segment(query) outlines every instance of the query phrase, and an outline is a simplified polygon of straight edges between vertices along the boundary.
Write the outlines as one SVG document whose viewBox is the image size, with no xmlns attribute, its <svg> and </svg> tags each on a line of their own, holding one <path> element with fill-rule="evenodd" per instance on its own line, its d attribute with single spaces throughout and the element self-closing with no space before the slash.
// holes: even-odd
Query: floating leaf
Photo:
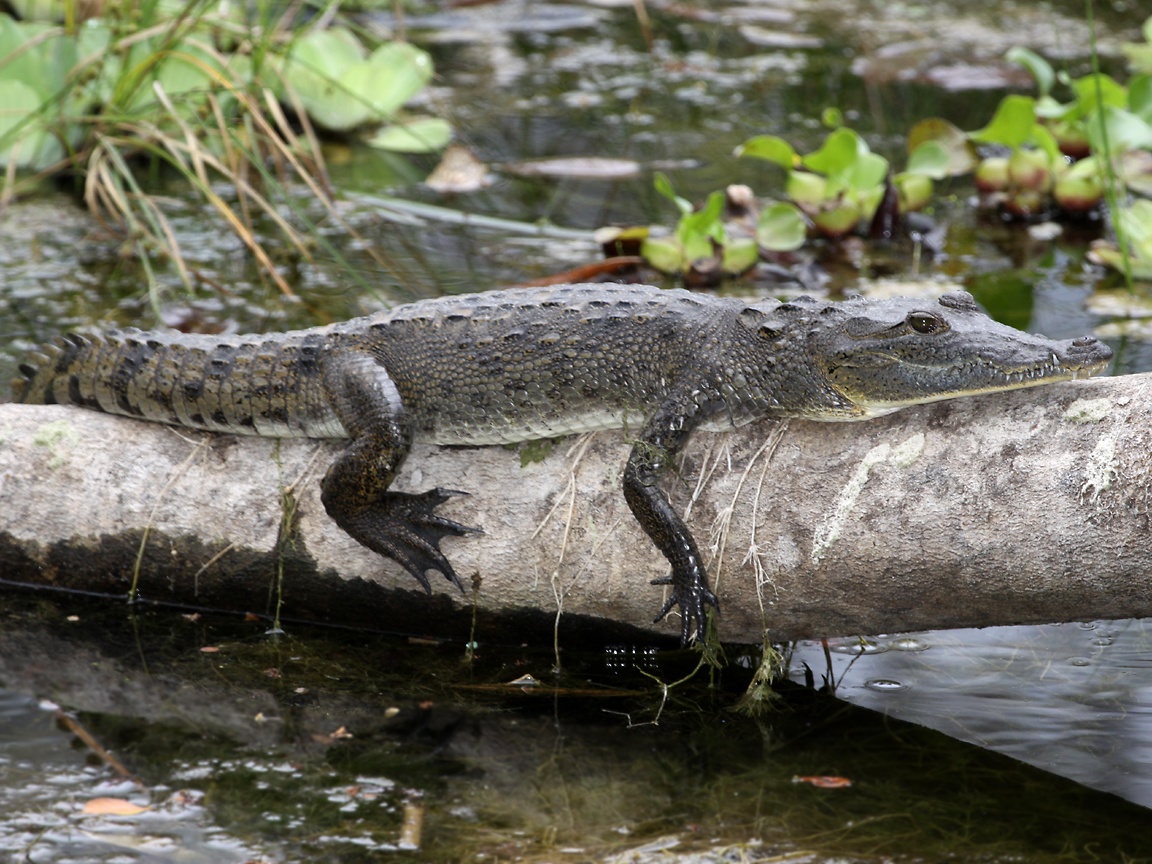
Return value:
<svg viewBox="0 0 1152 864">
<path fill-rule="evenodd" d="M 690 202 L 676 194 L 669 178 L 662 172 L 656 172 L 654 179 L 654 186 L 657 192 L 672 202 L 678 209 L 683 216 L 691 213 L 693 208 Z"/>
<path fill-rule="evenodd" d="M 682 268 L 685 260 L 683 250 L 679 242 L 674 238 L 665 236 L 658 238 L 648 237 L 642 242 L 640 253 L 648 264 L 661 272 L 671 274 L 679 272 Z"/>
<path fill-rule="evenodd" d="M 369 107 L 372 120 L 383 120 L 391 117 L 430 82 L 433 72 L 432 60 L 426 52 L 409 43 L 391 42 L 379 47 L 365 62 L 355 64 L 341 76 L 340 82 L 352 97 L 360 99 Z"/>
<path fill-rule="evenodd" d="M 1055 82 L 1055 74 L 1051 66 L 1045 59 L 1035 52 L 1025 47 L 1018 46 L 1010 49 L 1005 56 L 1005 60 L 1024 66 L 1036 81 L 1041 98 L 1048 96 Z"/>
<path fill-rule="evenodd" d="M 1121 153 L 1131 150 L 1152 148 L 1152 124 L 1133 113 L 1107 105 L 1104 110 L 1087 121 L 1086 128 L 1091 148 L 1098 152 L 1105 152 L 1105 130 L 1107 147 L 1114 153 Z"/>
<path fill-rule="evenodd" d="M 761 211 L 756 230 L 756 239 L 760 246 L 771 251 L 790 251 L 800 248 L 806 240 L 807 225 L 803 216 L 795 205 L 784 202 L 779 202 L 766 207 Z"/>
<path fill-rule="evenodd" d="M 448 122 L 440 118 L 417 118 L 403 123 L 387 126 L 368 141 L 371 146 L 383 150 L 414 153 L 430 152 L 440 150 L 448 144 L 452 137 L 452 127 Z"/>
<path fill-rule="evenodd" d="M 1152 123 L 1152 75 L 1139 75 L 1130 80 L 1128 87 L 1128 108 L 1135 115 L 1146 122 Z"/>
<path fill-rule="evenodd" d="M 722 269 L 726 274 L 738 275 L 752 268 L 759 261 L 759 247 L 756 240 L 749 238 L 742 238 L 738 240 L 733 240 L 724 245 L 722 252 Z"/>
<path fill-rule="evenodd" d="M 802 162 L 804 167 L 830 177 L 843 173 L 856 164 L 866 146 L 862 139 L 852 129 L 840 128 L 831 133 L 820 148 L 816 151 L 803 157 Z"/>
<path fill-rule="evenodd" d="M 23 82 L 11 80 L 0 80 L 0 165 L 6 165 L 13 161 L 17 166 L 42 168 L 52 164 L 63 156 L 63 150 L 59 142 L 49 134 L 45 121 L 41 96 L 31 87 Z"/>
<path fill-rule="evenodd" d="M 1029 97 L 1011 93 L 1001 101 L 991 121 L 983 128 L 969 134 L 970 139 L 981 143 L 998 144 L 1013 148 L 1018 147 L 1029 141 L 1036 123 L 1035 118 L 1035 100 Z"/>
<path fill-rule="evenodd" d="M 911 153 L 904 173 L 920 175 L 934 179 L 942 179 L 949 175 L 949 152 L 941 142 L 929 140 L 919 146 Z"/>
<path fill-rule="evenodd" d="M 926 142 L 934 141 L 940 144 L 948 155 L 946 176 L 956 176 L 968 173 L 974 170 L 978 161 L 976 152 L 967 134 L 953 124 L 941 118 L 928 118 L 915 123 L 907 135 L 907 146 L 910 154 Z"/>
<path fill-rule="evenodd" d="M 739 157 L 746 156 L 763 159 L 772 162 L 788 170 L 799 167 L 800 161 L 792 145 L 783 139 L 776 136 L 764 135 L 751 138 L 735 149 L 735 155 Z"/>
</svg>

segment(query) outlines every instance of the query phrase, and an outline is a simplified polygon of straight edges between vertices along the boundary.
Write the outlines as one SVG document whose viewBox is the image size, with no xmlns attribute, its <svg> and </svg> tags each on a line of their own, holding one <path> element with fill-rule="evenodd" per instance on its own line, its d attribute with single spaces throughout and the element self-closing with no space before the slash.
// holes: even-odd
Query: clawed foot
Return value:
<svg viewBox="0 0 1152 864">
<path fill-rule="evenodd" d="M 718 597 L 709 589 L 703 576 L 685 576 L 678 578 L 675 574 L 651 581 L 652 585 L 672 585 L 673 589 L 664 605 L 654 620 L 654 624 L 660 621 L 675 607 L 679 605 L 682 619 L 681 646 L 685 646 L 694 638 L 702 637 L 704 632 L 706 607 L 712 607 L 719 614 Z"/>
<path fill-rule="evenodd" d="M 419 582 L 426 592 L 431 593 L 431 587 L 425 574 L 429 570 L 437 570 L 464 593 L 464 588 L 452 566 L 438 546 L 445 536 L 459 536 L 484 532 L 435 514 L 435 508 L 453 496 L 468 494 L 460 491 L 435 488 L 419 494 L 387 492 L 377 501 L 352 513 L 332 514 L 340 526 L 356 540 L 374 551 L 399 563 Z"/>
</svg>

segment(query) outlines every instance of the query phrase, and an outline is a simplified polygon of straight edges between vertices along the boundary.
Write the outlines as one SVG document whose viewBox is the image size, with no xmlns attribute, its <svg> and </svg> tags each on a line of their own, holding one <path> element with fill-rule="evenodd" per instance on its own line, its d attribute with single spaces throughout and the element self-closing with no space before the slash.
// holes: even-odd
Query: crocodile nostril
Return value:
<svg viewBox="0 0 1152 864">
<path fill-rule="evenodd" d="M 1074 347 L 1090 347 L 1095 345 L 1099 342 L 1094 336 L 1082 336 L 1072 340 L 1071 345 Z"/>
</svg>

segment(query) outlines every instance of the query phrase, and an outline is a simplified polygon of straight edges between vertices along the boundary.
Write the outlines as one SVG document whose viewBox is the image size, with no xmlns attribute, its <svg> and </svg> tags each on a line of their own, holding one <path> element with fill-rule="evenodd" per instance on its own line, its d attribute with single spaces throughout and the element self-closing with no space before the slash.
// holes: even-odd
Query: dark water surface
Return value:
<svg viewBox="0 0 1152 864">
<path fill-rule="evenodd" d="M 730 667 L 664 691 L 693 670 L 695 655 L 640 646 L 565 646 L 563 676 L 546 648 L 481 645 L 469 662 L 464 645 L 414 643 L 404 636 L 288 626 L 272 635 L 268 623 L 6 591 L 0 612 L 0 788 L 0 857 L 40 862 L 283 861 L 850 861 L 1110 862 L 1152 860 L 1148 805 L 1152 805 L 1152 653 L 1141 621 L 876 637 L 863 655 L 853 640 L 835 642 L 830 673 L 822 645 L 799 645 L 790 659 L 796 682 L 833 676 L 837 696 L 791 686 L 757 719 L 733 709 L 758 658 L 730 650 Z M 496 183 L 481 191 L 445 196 L 420 185 L 436 159 L 386 155 L 344 142 L 328 146 L 329 170 L 358 241 L 325 227 L 337 256 L 279 261 L 301 299 L 286 299 L 262 280 L 242 246 L 176 187 L 166 206 L 197 278 L 192 294 L 160 263 L 158 293 L 144 291 L 141 270 L 66 196 L 53 191 L 0 212 L 0 380 L 9 378 L 21 354 L 62 329 L 98 322 L 216 331 L 285 329 L 349 317 L 417 297 L 494 287 L 551 274 L 599 257 L 590 231 L 605 224 L 672 223 L 673 207 L 653 191 L 652 170 L 666 170 L 679 193 L 695 200 L 733 181 L 779 195 L 773 169 L 730 155 L 746 137 L 771 131 L 809 151 L 821 141 L 820 109 L 835 104 L 876 150 L 899 160 L 902 132 L 918 118 L 941 114 L 966 129 L 982 126 L 1007 86 L 1028 83 L 998 59 L 1011 44 L 1029 44 L 1078 75 L 1087 70 L 1082 4 L 817 2 L 649 4 L 655 40 L 649 51 L 629 3 L 496 3 L 406 16 L 411 35 L 434 52 L 439 77 L 424 108 L 444 110 L 463 141 L 495 170 Z M 1095 330 L 1117 349 L 1117 372 L 1152 371 L 1152 350 L 1141 328 L 1116 312 L 1132 300 L 1082 256 L 1098 229 L 1090 224 L 1045 241 L 971 212 L 969 186 L 943 184 L 936 217 L 950 225 L 942 257 L 915 256 L 910 245 L 869 251 L 863 264 L 827 247 L 812 251 L 817 291 L 877 290 L 871 276 L 963 284 L 1000 319 L 1061 338 Z M 505 169 L 509 163 L 568 156 L 611 156 L 641 163 L 633 179 L 526 178 Z M 1105 65 L 1150 10 L 1117 1 L 1098 6 Z M 123 798 L 150 808 L 132 816 L 84 815 L 87 800 Z M 799 285 L 755 280 L 721 288 L 736 294 L 797 294 Z M 122 778 L 78 742 L 84 729 L 136 778 Z M 846 788 L 820 788 L 802 778 L 846 778 Z M 502 686 L 528 673 L 538 686 Z M 62 709 L 80 723 L 60 726 Z"/>
</svg>

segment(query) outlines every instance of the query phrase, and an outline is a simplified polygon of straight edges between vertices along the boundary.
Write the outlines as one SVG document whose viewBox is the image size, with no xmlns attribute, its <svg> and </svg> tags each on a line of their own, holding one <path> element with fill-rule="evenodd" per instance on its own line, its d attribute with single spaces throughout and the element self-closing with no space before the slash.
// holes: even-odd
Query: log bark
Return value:
<svg viewBox="0 0 1152 864">
<path fill-rule="evenodd" d="M 618 487 L 629 446 L 624 433 L 601 433 L 558 441 L 541 461 L 522 461 L 522 453 L 507 448 L 413 448 L 394 487 L 408 492 L 439 486 L 471 492 L 444 505 L 440 511 L 486 533 L 445 540 L 444 548 L 471 591 L 465 597 L 433 573 L 434 595 L 426 597 L 400 568 L 359 546 L 328 520 L 319 499 L 319 482 L 338 443 L 214 436 L 69 408 L 0 404 L 0 579 L 126 595 L 134 578 L 142 598 L 260 612 L 280 605 L 282 615 L 482 639 L 546 639 L 559 618 L 562 637 L 678 633 L 678 619 L 652 625 L 664 589 L 647 584 L 666 573 L 666 564 L 631 516 Z M 761 642 L 766 629 L 772 640 L 932 629 L 1152 615 L 1152 545 L 1147 542 L 1152 491 L 1152 375 L 1132 375 L 938 403 L 862 423 L 764 422 L 729 433 L 696 434 L 667 488 L 710 560 L 709 571 L 722 604 L 721 635 L 727 641 Z"/>
</svg>

